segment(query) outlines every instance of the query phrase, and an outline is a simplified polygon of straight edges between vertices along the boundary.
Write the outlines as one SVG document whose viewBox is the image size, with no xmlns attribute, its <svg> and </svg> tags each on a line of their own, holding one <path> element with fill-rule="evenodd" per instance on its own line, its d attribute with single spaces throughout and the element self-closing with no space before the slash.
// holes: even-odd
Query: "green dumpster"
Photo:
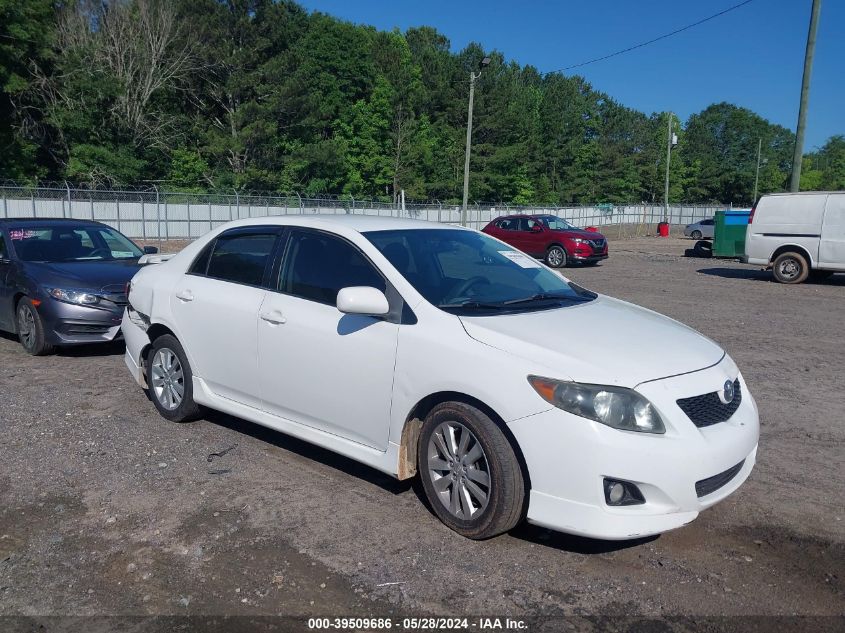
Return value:
<svg viewBox="0 0 845 633">
<path fill-rule="evenodd" d="M 731 258 L 744 256 L 746 231 L 751 210 L 732 210 L 718 210 L 715 215 L 714 238 L 712 252 L 712 257 L 724 257 Z"/>
</svg>

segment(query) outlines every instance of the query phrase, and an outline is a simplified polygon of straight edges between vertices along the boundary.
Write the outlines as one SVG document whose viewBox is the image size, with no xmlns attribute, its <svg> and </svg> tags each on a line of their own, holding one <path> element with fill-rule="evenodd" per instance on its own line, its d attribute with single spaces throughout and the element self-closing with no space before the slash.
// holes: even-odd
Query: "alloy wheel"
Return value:
<svg viewBox="0 0 845 633">
<path fill-rule="evenodd" d="M 35 346 L 36 332 L 36 327 L 34 317 L 30 309 L 25 304 L 21 304 L 18 308 L 18 332 L 22 343 L 27 349 L 31 349 Z"/>
<path fill-rule="evenodd" d="M 491 490 L 491 478 L 488 460 L 480 443 L 474 434 L 464 424 L 454 421 L 440 423 L 429 439 L 427 450 L 428 473 L 438 498 L 451 515 L 462 520 L 471 520 L 484 511 L 489 502 Z"/>
<path fill-rule="evenodd" d="M 161 348 L 156 352 L 151 365 L 151 382 L 154 394 L 159 403 L 167 410 L 173 410 L 179 407 L 184 397 L 184 376 L 183 369 L 177 355 L 168 348 Z"/>
<path fill-rule="evenodd" d="M 564 260 L 564 256 L 563 251 L 559 248 L 555 247 L 550 250 L 548 254 L 548 258 L 549 264 L 554 267 L 557 267 L 561 266 Z"/>
</svg>

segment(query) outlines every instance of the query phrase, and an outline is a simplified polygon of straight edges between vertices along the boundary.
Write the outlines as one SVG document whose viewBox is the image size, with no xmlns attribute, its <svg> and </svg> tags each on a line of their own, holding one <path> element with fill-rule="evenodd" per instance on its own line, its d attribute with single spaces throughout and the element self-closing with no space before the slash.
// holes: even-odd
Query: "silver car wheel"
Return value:
<svg viewBox="0 0 845 633">
<path fill-rule="evenodd" d="M 154 395 L 159 403 L 167 410 L 175 410 L 181 403 L 184 396 L 184 376 L 181 364 L 176 354 L 168 348 L 161 348 L 156 352 L 151 365 L 151 383 Z"/>
<path fill-rule="evenodd" d="M 472 432 L 464 425 L 455 421 L 440 423 L 431 436 L 427 446 L 428 473 L 438 498 L 451 515 L 462 520 L 470 520 L 484 511 L 488 504 L 491 491 L 491 480 L 489 464 L 481 444 Z"/>
<path fill-rule="evenodd" d="M 553 267 L 559 267 L 562 265 L 565 256 L 562 250 L 558 247 L 554 247 L 548 251 L 548 260 L 549 264 Z"/>
<path fill-rule="evenodd" d="M 796 259 L 789 257 L 791 258 L 786 258 L 781 261 L 778 266 L 778 271 L 783 278 L 787 280 L 795 279 L 801 273 L 801 267 Z"/>
<path fill-rule="evenodd" d="M 18 308 L 18 330 L 19 336 L 24 346 L 28 349 L 32 349 L 35 345 L 36 331 L 36 327 L 34 317 L 31 311 L 23 302 Z"/>
</svg>

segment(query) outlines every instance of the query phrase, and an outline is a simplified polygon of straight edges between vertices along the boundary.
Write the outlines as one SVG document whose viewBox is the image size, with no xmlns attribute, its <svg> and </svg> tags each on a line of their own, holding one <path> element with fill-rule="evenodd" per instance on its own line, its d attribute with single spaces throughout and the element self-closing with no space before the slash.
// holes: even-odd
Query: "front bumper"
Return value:
<svg viewBox="0 0 845 633">
<path fill-rule="evenodd" d="M 605 252 L 596 254 L 596 253 L 589 255 L 583 255 L 576 253 L 569 256 L 572 261 L 580 263 L 587 263 L 599 261 L 603 260 L 608 258 L 608 253 L 606 250 Z"/>
<path fill-rule="evenodd" d="M 689 374 L 642 384 L 636 388 L 658 409 L 668 429 L 663 436 L 621 431 L 554 409 L 512 422 L 508 425 L 518 442 L 526 461 L 531 481 L 528 521 L 555 530 L 594 538 L 621 540 L 656 534 L 679 527 L 695 519 L 700 512 L 727 497 L 747 479 L 755 463 L 759 433 L 758 409 L 741 376 L 742 402 L 730 420 L 704 428 L 697 428 L 676 404 L 677 399 L 720 390 L 728 379 L 732 380 L 738 376 L 738 369 L 728 357 L 716 366 Z M 634 483 L 644 495 L 645 504 L 612 507 L 605 502 L 603 483 L 605 477 Z M 722 486 L 699 498 L 695 484 L 741 464 L 739 471 Z"/>
<path fill-rule="evenodd" d="M 38 311 L 44 325 L 46 339 L 48 343 L 61 346 L 109 342 L 121 337 L 120 327 L 122 314 L 111 310 L 72 304 L 46 298 L 39 304 Z"/>
</svg>

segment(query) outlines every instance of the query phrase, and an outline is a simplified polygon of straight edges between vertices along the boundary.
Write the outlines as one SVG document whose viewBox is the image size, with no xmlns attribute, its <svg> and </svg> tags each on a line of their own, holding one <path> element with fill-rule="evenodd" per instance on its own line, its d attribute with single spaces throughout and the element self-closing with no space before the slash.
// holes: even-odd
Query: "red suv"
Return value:
<svg viewBox="0 0 845 633">
<path fill-rule="evenodd" d="M 534 257 L 544 259 L 545 263 L 551 267 L 563 267 L 571 263 L 582 263 L 593 266 L 599 261 L 608 257 L 608 247 L 606 238 L 600 233 L 578 229 L 562 219 L 549 215 L 513 215 L 497 218 L 488 224 L 482 231 L 517 248 Z"/>
</svg>

